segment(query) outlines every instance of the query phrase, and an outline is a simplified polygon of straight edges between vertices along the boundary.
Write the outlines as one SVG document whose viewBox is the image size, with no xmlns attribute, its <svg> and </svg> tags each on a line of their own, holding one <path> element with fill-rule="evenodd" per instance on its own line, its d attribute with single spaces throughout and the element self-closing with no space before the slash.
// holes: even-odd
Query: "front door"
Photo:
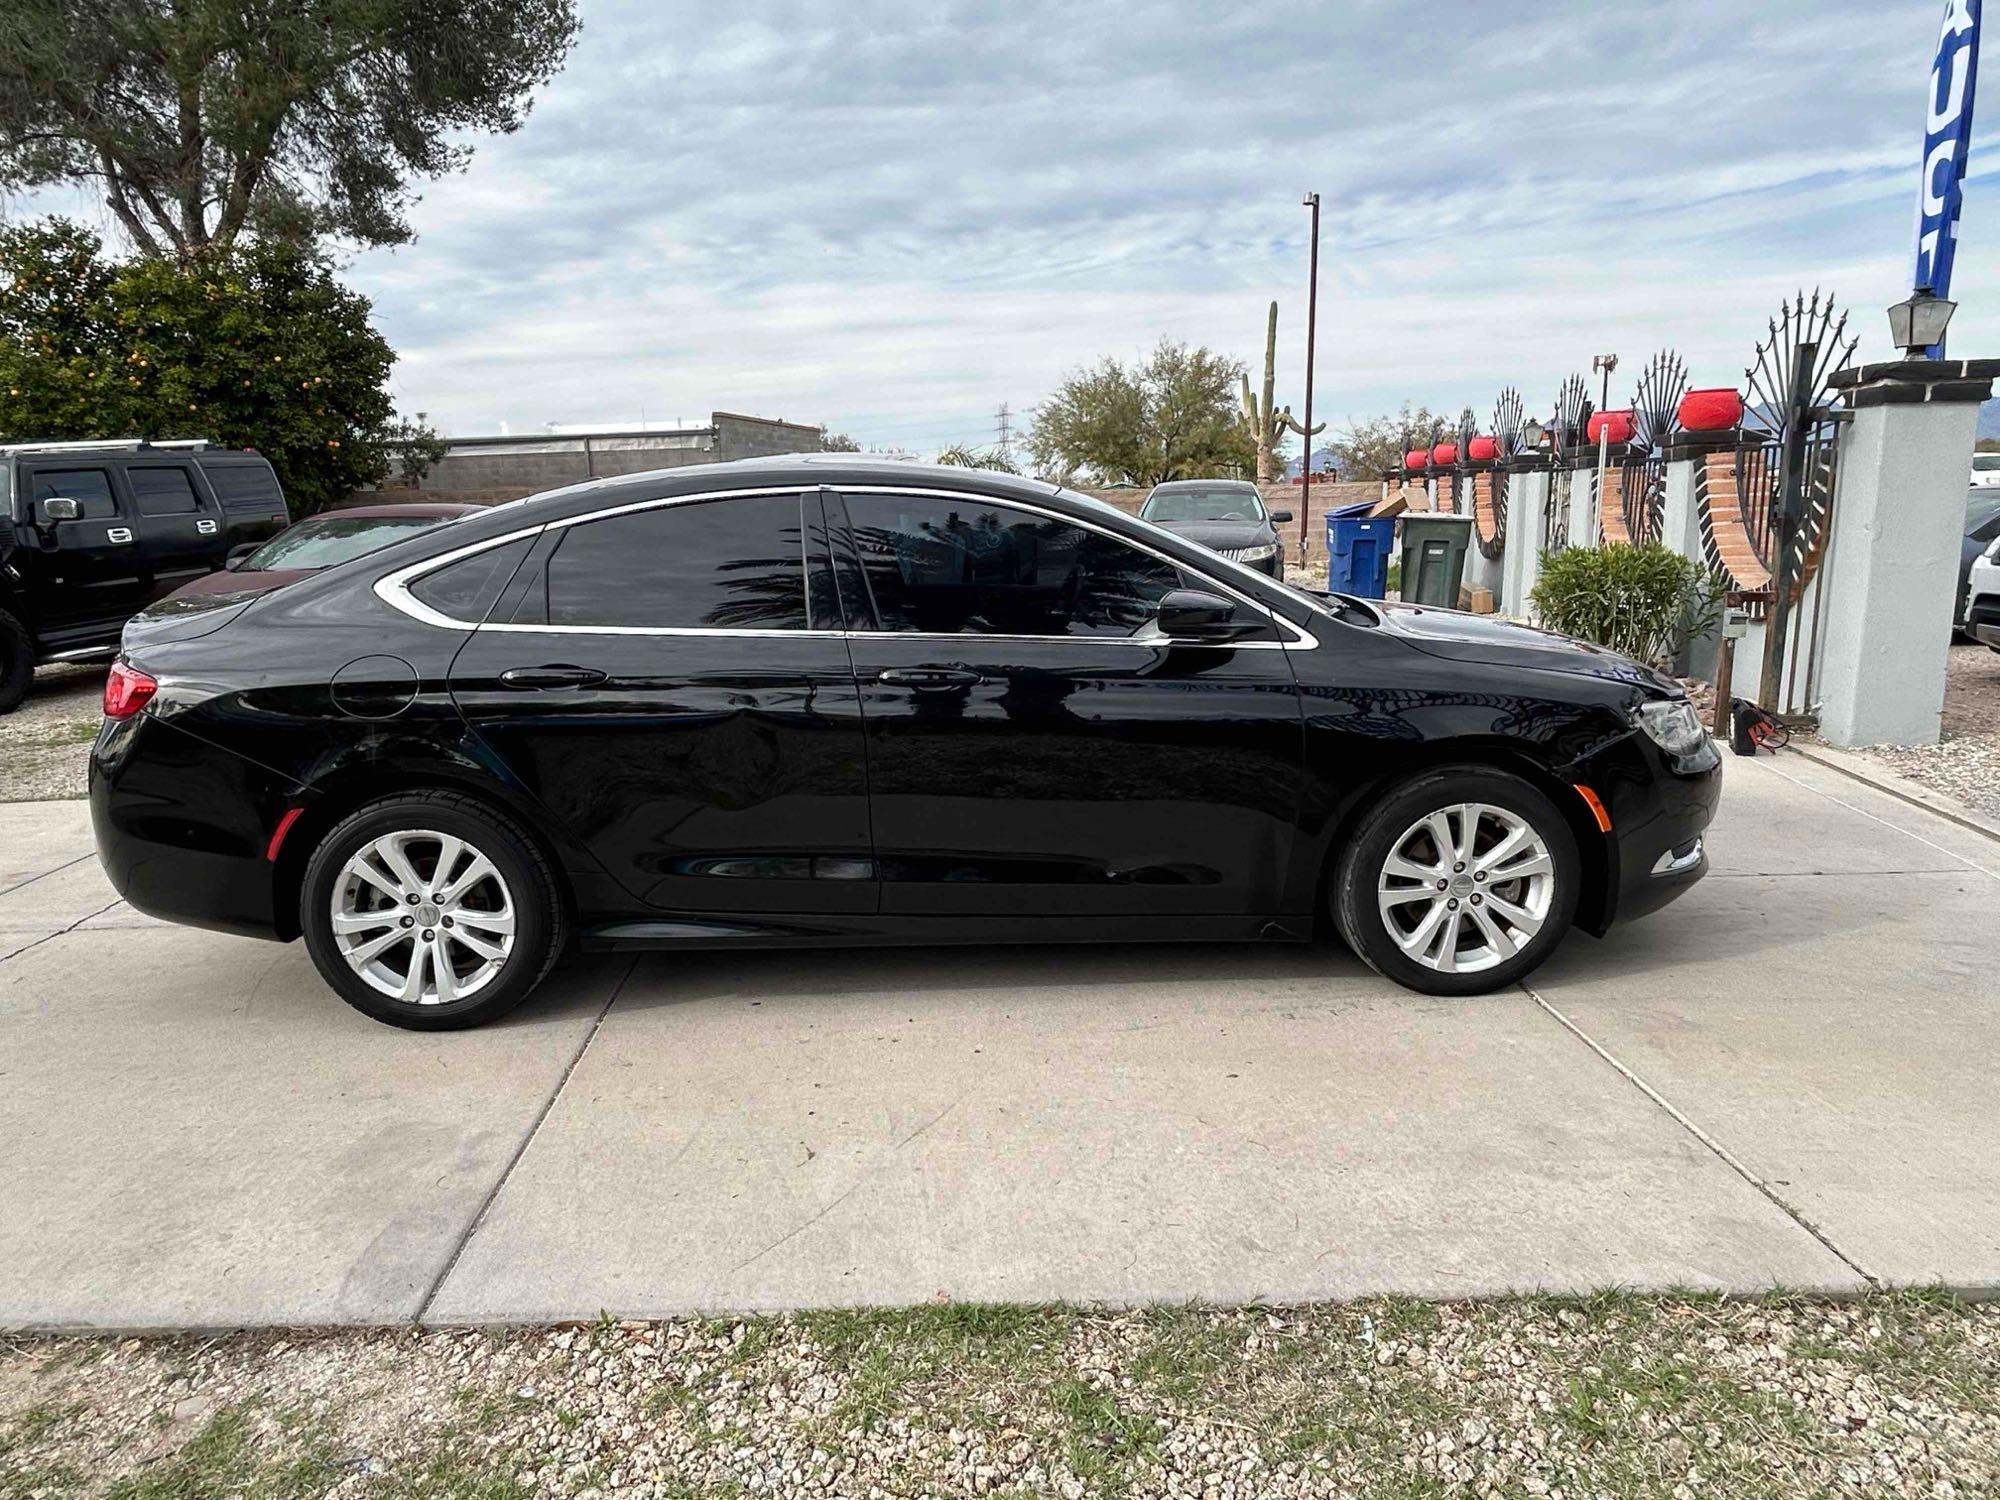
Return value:
<svg viewBox="0 0 2000 1500">
<path fill-rule="evenodd" d="M 671 501 L 553 527 L 536 549 L 538 573 L 501 602 L 510 617 L 481 625 L 452 665 L 452 693 L 472 727 L 513 776 L 588 848 L 635 900 L 687 913 L 856 913 L 876 910 L 859 703 L 831 584 L 816 491 Z"/>
<path fill-rule="evenodd" d="M 882 490 L 831 497 L 842 576 L 866 730 L 875 848 L 883 879 L 883 912 L 1012 915 L 1250 915 L 1279 912 L 1300 808 L 1303 729 L 1294 680 L 1278 627 L 1269 625 L 1238 646 L 1184 646 L 1161 639 L 1153 616 L 1161 596 L 1178 587 L 1214 585 L 1109 532 L 1054 513 L 969 493 Z"/>
<path fill-rule="evenodd" d="M 147 571 L 143 562 L 135 516 L 116 488 L 110 466 L 72 463 L 35 465 L 24 475 L 25 510 L 38 549 L 29 578 L 37 633 L 45 650 L 59 651 L 70 645 L 95 646 L 149 602 Z M 42 502 L 58 498 L 77 502 L 78 519 L 45 523 Z"/>
</svg>

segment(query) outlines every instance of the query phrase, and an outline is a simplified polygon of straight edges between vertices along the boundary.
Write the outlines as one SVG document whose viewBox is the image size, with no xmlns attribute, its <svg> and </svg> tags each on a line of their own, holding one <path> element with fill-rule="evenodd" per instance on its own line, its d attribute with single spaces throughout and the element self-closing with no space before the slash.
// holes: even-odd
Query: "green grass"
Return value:
<svg viewBox="0 0 2000 1500">
<path fill-rule="evenodd" d="M 766 1432 L 837 1493 L 965 1493 L 973 1464 L 996 1495 L 1047 1495 L 1072 1482 L 1094 1497 L 1200 1489 L 1211 1470 L 1247 1495 L 1286 1485 L 1388 1497 L 1540 1493 L 1668 1498 L 1696 1470 L 1695 1494 L 1709 1498 L 1845 1493 L 1843 1476 L 1891 1450 L 1912 1494 L 1948 1476 L 1961 1494 L 2000 1493 L 2000 1311 L 1918 1291 L 1844 1302 L 1614 1294 L 1440 1304 L 1399 1298 L 1311 1308 L 1156 1307 L 1134 1311 L 972 1304 L 491 1334 L 468 1362 L 463 1335 L 336 1334 L 310 1347 L 357 1355 L 308 1412 L 286 1367 L 266 1361 L 273 1339 L 160 1342 L 118 1352 L 143 1400 L 108 1425 L 101 1409 L 107 1346 L 88 1340 L 0 1342 L 0 1497 L 107 1493 L 121 1500 L 282 1500 L 357 1479 L 356 1493 L 458 1500 L 514 1500 L 553 1461 L 560 1494 L 607 1482 L 636 1442 L 656 1465 L 669 1494 L 718 1500 L 765 1489 L 767 1457 L 744 1448 Z M 211 1388 L 220 1367 L 247 1397 L 187 1433 L 165 1418 L 175 1390 Z M 1856 1419 L 1828 1391 L 1861 1392 L 1868 1415 Z M 397 1400 L 401 1380 L 423 1381 L 421 1401 Z M 413 1412 L 385 1425 L 366 1420 L 386 1407 Z"/>
</svg>

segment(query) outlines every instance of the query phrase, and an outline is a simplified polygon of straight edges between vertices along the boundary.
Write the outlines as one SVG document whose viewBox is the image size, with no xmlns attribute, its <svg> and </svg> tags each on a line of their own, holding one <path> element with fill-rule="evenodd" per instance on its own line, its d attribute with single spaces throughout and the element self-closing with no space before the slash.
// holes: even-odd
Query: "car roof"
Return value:
<svg viewBox="0 0 2000 1500">
<path fill-rule="evenodd" d="M 1058 503 L 1065 508 L 1082 504 L 1087 499 L 1046 482 L 991 470 L 918 463 L 858 454 L 813 453 L 761 457 L 714 464 L 690 465 L 591 480 L 487 507 L 496 530 L 565 517 L 630 502 L 704 492 L 784 486 L 943 488 Z M 470 523 L 484 528 L 485 519 Z"/>
<path fill-rule="evenodd" d="M 334 518 L 398 518 L 453 519 L 489 508 L 476 505 L 453 503 L 412 503 L 408 504 L 386 504 L 340 507 L 302 518 L 302 522 Z"/>
</svg>

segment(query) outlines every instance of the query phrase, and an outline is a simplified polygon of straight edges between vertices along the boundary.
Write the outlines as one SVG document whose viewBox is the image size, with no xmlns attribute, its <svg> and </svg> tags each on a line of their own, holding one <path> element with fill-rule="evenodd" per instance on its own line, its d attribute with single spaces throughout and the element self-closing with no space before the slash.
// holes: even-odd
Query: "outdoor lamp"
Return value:
<svg viewBox="0 0 2000 1500">
<path fill-rule="evenodd" d="M 1530 451 L 1537 451 L 1543 446 L 1546 436 L 1546 429 L 1537 419 L 1529 418 L 1523 424 L 1521 431 L 1521 440 L 1524 448 Z"/>
<path fill-rule="evenodd" d="M 1910 355 L 1934 346 L 1942 340 L 1956 307 L 1956 302 L 1936 297 L 1929 289 L 1918 289 L 1909 299 L 1888 308 L 1893 343 Z"/>
</svg>

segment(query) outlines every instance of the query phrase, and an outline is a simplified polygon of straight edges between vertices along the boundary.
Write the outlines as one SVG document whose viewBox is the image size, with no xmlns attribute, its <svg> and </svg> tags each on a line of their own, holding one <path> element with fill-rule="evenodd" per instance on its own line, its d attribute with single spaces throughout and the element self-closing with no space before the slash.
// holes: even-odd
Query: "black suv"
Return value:
<svg viewBox="0 0 2000 1500">
<path fill-rule="evenodd" d="M 232 547 L 263 540 L 290 523 L 286 502 L 271 464 L 255 452 L 215 449 L 198 442 L 155 444 L 132 441 L 0 445 L 0 714 L 18 705 L 38 663 L 112 656 L 125 620 L 191 578 L 219 569 Z"/>
</svg>

